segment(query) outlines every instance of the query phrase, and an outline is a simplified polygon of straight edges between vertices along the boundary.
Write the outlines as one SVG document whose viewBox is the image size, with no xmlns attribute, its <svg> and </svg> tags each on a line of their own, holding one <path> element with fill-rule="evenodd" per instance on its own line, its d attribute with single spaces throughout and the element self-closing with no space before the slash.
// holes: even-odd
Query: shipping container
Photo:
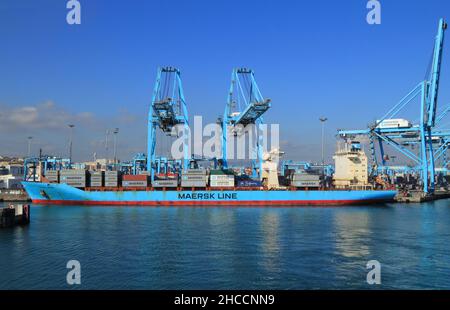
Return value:
<svg viewBox="0 0 450 310">
<path fill-rule="evenodd" d="M 314 188 L 320 187 L 320 181 L 296 181 L 291 183 L 291 186 L 298 187 L 316 187 Z"/>
<path fill-rule="evenodd" d="M 207 178 L 206 175 L 182 175 L 182 178 L 180 178 L 184 181 L 202 181 L 206 182 Z"/>
<path fill-rule="evenodd" d="M 159 188 L 162 187 L 177 187 L 178 185 L 178 180 L 176 179 L 167 179 L 163 180 L 159 179 L 161 180 L 155 180 L 152 182 L 152 186 L 155 187 Z"/>
<path fill-rule="evenodd" d="M 104 174 L 103 171 L 90 171 L 87 173 L 91 176 L 89 177 L 103 177 Z"/>
<path fill-rule="evenodd" d="M 178 174 L 173 173 L 169 173 L 163 174 L 165 173 L 160 173 L 158 174 L 159 173 L 155 174 L 155 178 L 158 178 L 163 180 L 168 179 L 176 179 L 178 178 Z"/>
<path fill-rule="evenodd" d="M 122 181 L 147 181 L 148 177 L 147 175 L 123 175 L 122 177 Z"/>
<path fill-rule="evenodd" d="M 184 187 L 206 187 L 206 181 L 190 181 L 182 180 L 181 182 L 181 186 Z"/>
<path fill-rule="evenodd" d="M 70 176 L 62 176 L 60 180 L 61 183 L 76 182 L 86 182 L 86 178 L 82 177 Z"/>
<path fill-rule="evenodd" d="M 293 177 L 293 181 L 320 181 L 321 176 L 316 174 L 300 173 L 302 174 L 294 174 Z"/>
<path fill-rule="evenodd" d="M 147 185 L 147 181 L 122 181 L 122 187 L 146 187 Z"/>
<path fill-rule="evenodd" d="M 105 181 L 105 187 L 118 187 L 118 182 L 109 182 Z"/>
<path fill-rule="evenodd" d="M 105 180 L 117 180 L 120 176 L 121 175 L 120 172 L 116 171 L 105 171 L 104 176 L 105 174 Z"/>
<path fill-rule="evenodd" d="M 378 124 L 377 127 L 378 128 L 386 129 L 391 128 L 408 128 L 412 127 L 412 125 L 408 120 L 404 119 L 386 119 L 384 120 L 377 120 L 376 123 Z"/>
<path fill-rule="evenodd" d="M 184 170 L 182 174 L 185 175 L 206 175 L 206 170 L 204 169 L 189 169 L 185 171 Z"/>
<path fill-rule="evenodd" d="M 234 172 L 232 170 L 228 169 L 222 169 L 224 170 L 219 169 L 215 169 L 210 171 L 210 175 L 234 175 Z"/>
<path fill-rule="evenodd" d="M 84 181 L 78 181 L 72 180 L 74 181 L 61 181 L 61 183 L 63 183 L 73 187 L 83 188 L 86 187 L 86 182 Z"/>
<path fill-rule="evenodd" d="M 224 181 L 233 180 L 234 182 L 234 175 L 210 175 L 210 180 L 213 181 L 217 181 L 215 180 L 220 181 L 218 180 L 222 181 Z"/>
<path fill-rule="evenodd" d="M 120 180 L 117 178 L 106 178 L 105 176 L 105 182 L 117 182 Z"/>
<path fill-rule="evenodd" d="M 262 182 L 258 180 L 247 179 L 243 179 L 241 180 L 237 180 L 237 186 L 240 187 L 260 187 L 262 186 Z"/>
<path fill-rule="evenodd" d="M 232 181 L 211 181 L 210 184 L 211 187 L 234 187 L 234 180 Z"/>
<path fill-rule="evenodd" d="M 60 175 L 86 175 L 86 173 L 87 171 L 83 169 L 66 169 L 64 170 L 60 170 Z"/>
<path fill-rule="evenodd" d="M 59 171 L 57 170 L 46 170 L 44 175 L 46 179 L 50 182 L 58 183 L 59 181 Z"/>
</svg>

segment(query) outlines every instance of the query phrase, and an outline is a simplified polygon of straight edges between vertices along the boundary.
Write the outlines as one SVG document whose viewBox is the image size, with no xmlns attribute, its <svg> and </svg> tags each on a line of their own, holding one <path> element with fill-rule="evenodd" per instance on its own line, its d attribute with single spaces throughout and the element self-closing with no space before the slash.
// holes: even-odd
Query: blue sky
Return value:
<svg viewBox="0 0 450 310">
<path fill-rule="evenodd" d="M 334 151 L 336 128 L 361 128 L 382 115 L 419 82 L 423 79 L 429 62 L 439 18 L 449 16 L 450 4 L 447 0 L 413 1 L 382 1 L 382 25 L 367 25 L 366 0 L 333 1 L 234 0 L 198 1 L 129 1 L 81 0 L 81 25 L 67 25 L 66 20 L 66 0 L 19 1 L 3 0 L 0 4 L 0 121 L 1 154 L 22 154 L 26 152 L 26 136 L 33 135 L 33 152 L 42 147 L 46 153 L 67 154 L 68 122 L 76 123 L 74 147 L 75 160 L 90 159 L 95 151 L 102 158 L 104 133 L 107 128 L 121 127 L 119 156 L 124 159 L 136 152 L 146 150 L 146 118 L 157 67 L 163 65 L 177 66 L 182 72 L 184 88 L 190 115 L 203 115 L 207 121 L 213 121 L 223 112 L 232 68 L 244 66 L 254 69 L 259 86 L 264 96 L 272 99 L 272 107 L 264 118 L 268 123 L 280 123 L 284 149 L 288 157 L 316 161 L 320 155 L 320 125 L 318 118 L 323 115 L 328 117 L 326 133 L 328 159 Z M 439 106 L 450 103 L 448 61 L 445 49 Z"/>
</svg>

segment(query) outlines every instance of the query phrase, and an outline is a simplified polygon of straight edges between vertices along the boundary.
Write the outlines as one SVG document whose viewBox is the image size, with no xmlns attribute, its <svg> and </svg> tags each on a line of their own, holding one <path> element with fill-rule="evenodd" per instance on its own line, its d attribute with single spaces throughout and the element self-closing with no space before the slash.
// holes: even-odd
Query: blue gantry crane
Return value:
<svg viewBox="0 0 450 310">
<path fill-rule="evenodd" d="M 382 167 L 386 166 L 386 158 L 384 150 L 384 143 L 389 145 L 416 163 L 418 169 L 421 173 L 423 184 L 423 190 L 427 193 L 432 193 L 435 188 L 435 154 L 433 147 L 434 137 L 440 137 L 447 136 L 448 132 L 434 132 L 436 122 L 441 120 L 440 116 L 436 117 L 440 79 L 444 40 L 444 35 L 447 28 L 447 24 L 444 19 L 440 19 L 439 24 L 438 31 L 435 39 L 430 74 L 425 80 L 421 82 L 380 119 L 367 129 L 361 130 L 341 130 L 337 133 L 343 138 L 352 137 L 358 135 L 368 135 L 371 151 L 372 161 L 374 165 L 373 169 L 377 171 L 379 164 L 376 156 L 375 145 L 378 141 Z M 394 126 L 386 126 L 386 121 L 393 120 L 410 102 L 418 98 L 420 102 L 420 124 L 416 125 L 411 124 Z M 418 155 L 407 147 L 408 141 L 417 142 L 420 146 Z"/>
<path fill-rule="evenodd" d="M 158 70 L 148 117 L 148 142 L 147 171 L 150 172 L 151 179 L 153 182 L 158 164 L 156 152 L 157 134 L 158 129 L 168 136 L 173 136 L 176 126 L 182 125 L 184 137 L 183 142 L 183 150 L 184 154 L 183 163 L 183 169 L 187 169 L 189 162 L 189 143 L 188 134 L 189 128 L 187 107 L 182 85 L 181 75 L 179 70 L 173 67 L 161 67 Z"/>
<path fill-rule="evenodd" d="M 232 132 L 236 135 L 240 133 L 248 125 L 255 125 L 256 133 L 255 145 L 251 146 L 256 153 L 252 161 L 254 177 L 260 177 L 262 169 L 262 154 L 263 150 L 262 141 L 262 136 L 258 133 L 258 129 L 263 123 L 262 115 L 271 107 L 270 99 L 265 99 L 262 95 L 256 82 L 253 70 L 246 68 L 237 68 L 232 71 L 231 82 L 224 113 L 222 121 L 222 160 L 224 169 L 228 167 L 228 145 L 227 145 L 230 132 Z"/>
</svg>

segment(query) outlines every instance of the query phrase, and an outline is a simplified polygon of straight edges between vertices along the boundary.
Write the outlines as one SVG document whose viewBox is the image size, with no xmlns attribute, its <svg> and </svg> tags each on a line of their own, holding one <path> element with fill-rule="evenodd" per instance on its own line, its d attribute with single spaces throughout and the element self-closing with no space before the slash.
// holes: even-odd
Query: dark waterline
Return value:
<svg viewBox="0 0 450 310">
<path fill-rule="evenodd" d="M 82 284 L 75 288 L 88 289 L 320 289 L 412 289 L 450 289 L 450 199 L 421 204 L 316 208 L 312 207 L 294 208 L 220 208 L 160 207 L 156 208 L 124 207 L 32 206 L 30 226 L 0 230 L 0 289 L 73 289 L 66 282 L 66 263 L 73 259 L 80 261 Z M 381 264 L 382 284 L 376 287 L 368 285 L 366 281 L 366 265 L 369 260 L 378 260 Z"/>
</svg>

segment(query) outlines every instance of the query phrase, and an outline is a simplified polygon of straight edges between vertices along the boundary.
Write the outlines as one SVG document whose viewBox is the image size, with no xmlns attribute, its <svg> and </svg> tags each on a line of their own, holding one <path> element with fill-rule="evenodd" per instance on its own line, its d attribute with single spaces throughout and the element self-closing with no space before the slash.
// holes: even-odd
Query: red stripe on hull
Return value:
<svg viewBox="0 0 450 310">
<path fill-rule="evenodd" d="M 113 206 L 313 206 L 323 206 L 356 205 L 378 203 L 383 203 L 390 202 L 384 199 L 376 200 L 312 200 L 304 201 L 280 200 L 258 201 L 109 201 L 69 200 L 42 200 L 32 200 L 33 203 L 47 205 L 51 204 L 68 205 L 90 205 Z"/>
</svg>

